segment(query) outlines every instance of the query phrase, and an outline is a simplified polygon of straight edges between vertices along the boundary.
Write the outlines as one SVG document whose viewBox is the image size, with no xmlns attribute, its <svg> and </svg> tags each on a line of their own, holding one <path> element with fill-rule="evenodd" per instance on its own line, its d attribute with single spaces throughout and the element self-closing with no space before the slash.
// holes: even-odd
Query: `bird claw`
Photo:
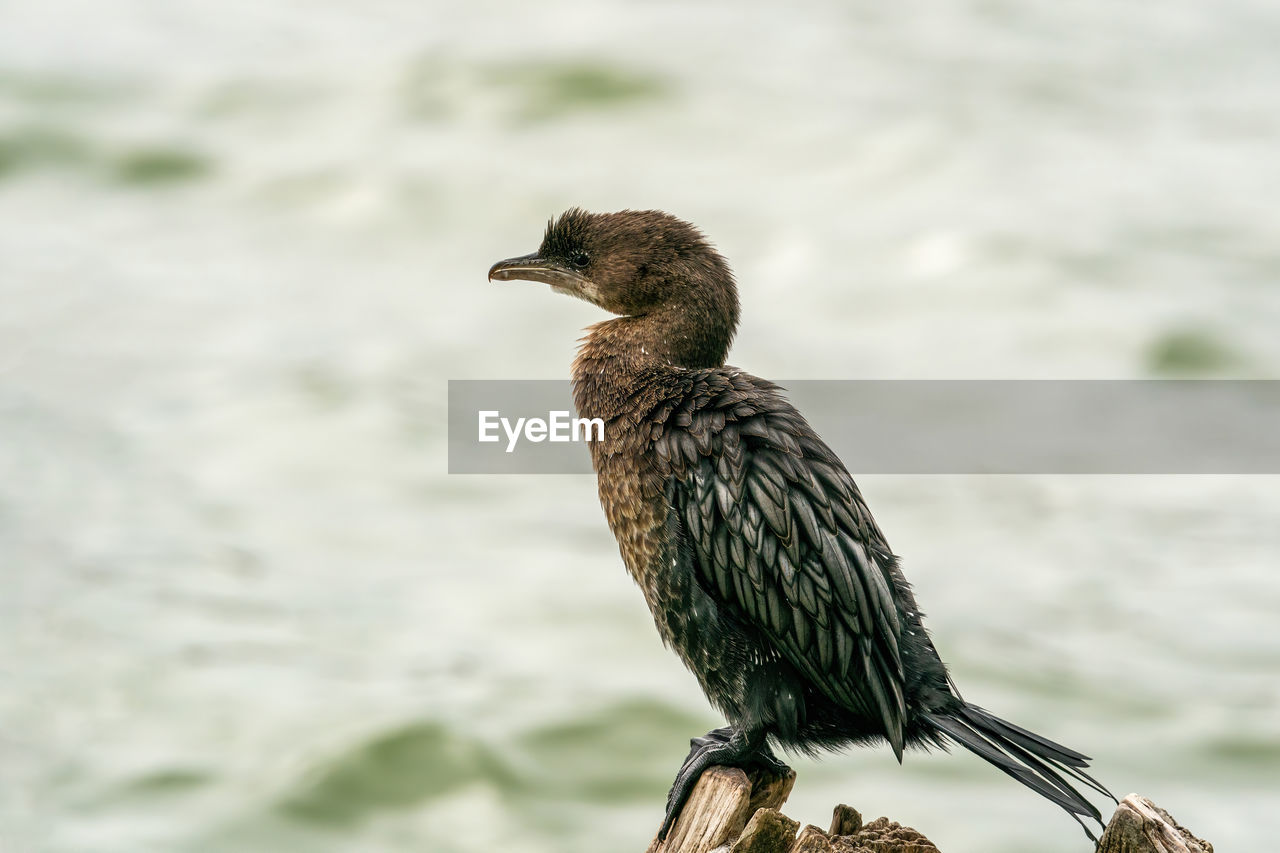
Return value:
<svg viewBox="0 0 1280 853">
<path fill-rule="evenodd" d="M 791 772 L 791 768 L 784 762 L 780 760 L 766 750 L 761 750 L 754 755 L 751 766 L 762 770 L 773 775 L 780 776 L 785 776 Z"/>
<path fill-rule="evenodd" d="M 748 732 L 732 727 L 722 727 L 690 740 L 690 750 L 668 793 L 665 816 L 658 833 L 658 840 L 665 840 L 698 780 L 706 769 L 715 765 L 752 769 L 759 768 L 780 775 L 790 772 L 790 768 L 776 758 L 768 748 L 763 731 Z"/>
</svg>

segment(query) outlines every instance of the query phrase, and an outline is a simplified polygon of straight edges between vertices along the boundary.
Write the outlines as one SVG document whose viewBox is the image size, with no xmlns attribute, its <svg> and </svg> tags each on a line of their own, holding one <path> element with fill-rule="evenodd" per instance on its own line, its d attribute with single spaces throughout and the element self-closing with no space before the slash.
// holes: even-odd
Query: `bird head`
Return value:
<svg viewBox="0 0 1280 853">
<path fill-rule="evenodd" d="M 627 316 L 645 315 L 670 304 L 713 297 L 715 289 L 736 297 L 732 275 L 726 263 L 694 226 L 662 211 L 625 211 L 599 214 L 573 208 L 549 222 L 538 252 L 497 262 L 489 271 L 489 280 L 521 279 L 547 283 L 556 291 L 587 300 L 615 314 Z"/>
<path fill-rule="evenodd" d="M 581 298 L 619 316 L 641 319 L 648 337 L 661 336 L 668 361 L 690 367 L 721 363 L 736 326 L 739 311 L 735 282 L 727 263 L 694 225 L 657 210 L 592 213 L 574 207 L 549 222 L 538 251 L 498 262 L 489 269 L 489 280 L 528 280 L 549 284 L 553 290 Z"/>
</svg>

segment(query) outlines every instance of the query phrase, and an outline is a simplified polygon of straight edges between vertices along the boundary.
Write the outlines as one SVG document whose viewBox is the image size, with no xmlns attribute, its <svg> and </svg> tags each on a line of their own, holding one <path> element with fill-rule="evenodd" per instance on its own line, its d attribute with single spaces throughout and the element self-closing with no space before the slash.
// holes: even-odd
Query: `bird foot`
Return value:
<svg viewBox="0 0 1280 853">
<path fill-rule="evenodd" d="M 702 773 L 711 766 L 727 766 L 745 769 L 762 769 L 778 775 L 790 773 L 790 768 L 774 756 L 767 744 L 765 732 L 761 730 L 750 731 L 730 726 L 712 730 L 703 736 L 690 739 L 691 748 L 668 794 L 665 817 L 658 833 L 659 841 L 665 839 Z"/>
</svg>

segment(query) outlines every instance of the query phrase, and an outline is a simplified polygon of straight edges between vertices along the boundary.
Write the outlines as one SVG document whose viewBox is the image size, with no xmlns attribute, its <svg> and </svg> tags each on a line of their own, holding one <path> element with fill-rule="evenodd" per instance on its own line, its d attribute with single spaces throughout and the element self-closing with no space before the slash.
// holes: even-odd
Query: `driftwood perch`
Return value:
<svg viewBox="0 0 1280 853">
<path fill-rule="evenodd" d="M 1196 837 L 1174 820 L 1166 811 L 1140 795 L 1130 793 L 1118 806 L 1099 844 L 1098 853 L 1204 853 L 1214 853 L 1212 844 Z"/>
<path fill-rule="evenodd" d="M 714 767 L 703 774 L 664 843 L 655 837 L 645 853 L 938 853 L 938 848 L 921 833 L 882 817 L 864 824 L 860 813 L 846 805 L 836 806 L 830 828 L 825 831 L 813 825 L 803 827 L 780 812 L 796 779 L 793 771 L 782 777 L 761 771 L 745 772 L 736 768 Z M 1119 804 L 1099 843 L 1096 853 L 1213 853 L 1212 845 L 1192 835 L 1163 810 L 1144 797 L 1132 793 Z"/>
</svg>

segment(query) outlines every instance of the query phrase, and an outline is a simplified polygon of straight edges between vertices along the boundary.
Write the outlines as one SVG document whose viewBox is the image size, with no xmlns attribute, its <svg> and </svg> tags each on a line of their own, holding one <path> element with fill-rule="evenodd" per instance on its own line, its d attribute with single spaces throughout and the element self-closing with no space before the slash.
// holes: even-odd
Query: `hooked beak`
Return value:
<svg viewBox="0 0 1280 853">
<path fill-rule="evenodd" d="M 586 280 L 577 272 L 556 261 L 543 258 L 536 253 L 526 255 L 499 261 L 490 268 L 488 275 L 490 281 L 526 280 L 547 283 L 553 287 L 571 291 L 579 291 Z"/>
</svg>

